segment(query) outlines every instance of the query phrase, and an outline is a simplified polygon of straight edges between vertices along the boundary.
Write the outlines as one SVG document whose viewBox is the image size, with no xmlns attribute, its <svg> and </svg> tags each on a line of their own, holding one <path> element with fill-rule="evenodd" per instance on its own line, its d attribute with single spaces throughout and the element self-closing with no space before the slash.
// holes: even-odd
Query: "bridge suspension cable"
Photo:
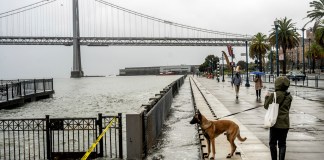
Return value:
<svg viewBox="0 0 324 160">
<path fill-rule="evenodd" d="M 246 40 L 250 40 L 251 36 L 247 35 L 223 32 L 186 25 L 158 18 L 127 9 L 103 0 L 79 0 L 79 39 L 81 45 L 149 45 L 154 46 L 159 45 L 168 46 L 166 45 L 190 46 L 194 45 L 205 46 L 213 46 L 229 44 L 236 45 L 244 45 Z M 0 14 L 0 45 L 9 44 L 29 44 L 38 45 L 42 44 L 57 45 L 72 45 L 73 39 L 73 21 L 72 10 L 74 7 L 71 0 L 44 0 L 29 5 L 8 11 Z"/>
<path fill-rule="evenodd" d="M 21 13 L 27 11 L 43 6 L 54 2 L 57 0 L 54 0 L 50 1 L 45 0 L 35 3 L 22 7 L 5 12 L 1 13 L 0 14 L 0 18 L 2 18 L 10 16 Z M 39 4 L 39 3 L 43 3 L 44 4 Z M 44 3 L 45 2 L 47 3 Z M 38 4 L 40 5 L 37 5 Z M 26 8 L 28 9 L 25 9 Z"/>
<path fill-rule="evenodd" d="M 216 34 L 221 35 L 236 37 L 243 38 L 247 37 L 247 35 L 230 33 L 224 32 L 215 31 L 201 28 L 195 27 L 190 26 L 177 23 L 166 20 L 161 19 L 157 18 L 147 15 L 134 11 L 121 7 L 103 0 L 94 0 L 96 1 L 103 4 L 107 5 L 113 8 L 115 8 L 134 15 L 144 18 L 154 21 L 158 22 L 175 26 L 182 28 L 193 30 L 201 32 Z"/>
</svg>

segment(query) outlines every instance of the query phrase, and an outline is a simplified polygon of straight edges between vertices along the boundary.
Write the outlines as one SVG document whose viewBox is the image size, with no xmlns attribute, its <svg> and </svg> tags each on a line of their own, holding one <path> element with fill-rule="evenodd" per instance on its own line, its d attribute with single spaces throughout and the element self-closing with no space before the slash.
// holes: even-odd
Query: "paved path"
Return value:
<svg viewBox="0 0 324 160">
<path fill-rule="evenodd" d="M 240 155 L 235 155 L 230 159 L 241 159 L 258 160 L 262 159 L 265 160 L 270 159 L 265 157 L 270 157 L 267 147 L 250 131 L 243 125 L 234 116 L 223 118 L 228 119 L 233 121 L 237 123 L 240 127 L 241 135 L 243 137 L 249 137 L 246 141 L 242 143 L 237 140 L 236 143 L 238 147 L 238 151 L 242 154 Z M 193 85 L 193 91 L 197 107 L 201 112 L 204 115 L 209 119 L 214 119 L 213 115 L 208 107 L 204 102 L 203 98 L 197 88 L 203 93 L 211 108 L 215 113 L 219 117 L 225 116 L 230 114 L 231 112 L 214 96 L 202 85 L 195 78 L 194 80 L 197 84 L 198 88 Z M 230 152 L 230 146 L 227 140 L 225 135 L 220 135 L 216 140 L 216 154 L 215 159 L 226 159 L 226 155 Z M 207 142 L 203 142 L 204 145 Z"/>
<path fill-rule="evenodd" d="M 290 116 L 291 120 L 291 128 L 289 131 L 287 141 L 287 149 L 286 160 L 292 160 L 319 159 L 323 159 L 324 155 L 323 147 L 324 149 L 324 105 L 317 101 L 308 100 L 297 96 L 298 95 L 293 93 L 293 99 Z M 262 105 L 264 98 L 260 100 L 256 100 L 254 87 L 254 83 L 251 81 L 251 87 L 244 87 L 245 81 L 240 89 L 240 95 L 237 101 L 235 97 L 234 90 L 231 86 L 228 79 L 224 82 L 218 82 L 214 79 L 207 79 L 203 77 L 193 78 L 200 84 L 199 89 L 200 87 L 208 99 L 215 99 L 211 101 L 218 101 L 218 103 L 210 103 L 216 112 L 221 109 L 217 107 L 226 108 L 230 113 L 234 113 L 242 111 L 246 109 Z M 265 113 L 265 109 L 262 107 L 238 114 L 230 118 L 235 118 L 238 122 L 241 128 L 242 136 L 246 136 L 249 140 L 239 145 L 247 159 L 270 159 L 268 147 L 268 139 L 269 133 L 268 129 L 263 128 L 263 117 Z M 273 88 L 274 83 L 266 84 L 264 85 L 268 88 Z M 313 92 L 316 94 L 317 90 L 306 89 L 306 92 Z M 225 114 L 219 113 L 215 113 L 219 117 Z M 294 92 L 299 89 L 291 87 Z M 264 89 L 261 96 L 264 97 L 265 93 Z"/>
</svg>

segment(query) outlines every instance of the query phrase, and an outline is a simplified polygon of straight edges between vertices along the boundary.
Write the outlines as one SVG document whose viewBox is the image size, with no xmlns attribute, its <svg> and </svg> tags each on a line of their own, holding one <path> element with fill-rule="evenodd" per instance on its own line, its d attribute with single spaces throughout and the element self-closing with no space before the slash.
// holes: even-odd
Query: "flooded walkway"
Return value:
<svg viewBox="0 0 324 160">
<path fill-rule="evenodd" d="M 182 159 L 191 160 L 195 160 L 200 159 L 200 147 L 197 135 L 197 131 L 195 127 L 189 123 L 192 118 L 194 111 L 193 105 L 191 97 L 191 93 L 189 79 L 187 76 L 183 85 L 180 89 L 179 93 L 174 97 L 173 101 L 168 118 L 165 122 L 162 130 L 162 134 L 157 141 L 157 143 L 148 155 L 147 159 L 154 159 L 173 160 Z"/>
</svg>

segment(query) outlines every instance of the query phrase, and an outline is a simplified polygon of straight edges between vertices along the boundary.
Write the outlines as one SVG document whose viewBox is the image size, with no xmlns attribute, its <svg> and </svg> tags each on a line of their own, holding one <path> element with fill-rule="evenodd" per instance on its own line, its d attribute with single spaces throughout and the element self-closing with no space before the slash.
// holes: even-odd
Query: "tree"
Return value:
<svg viewBox="0 0 324 160">
<path fill-rule="evenodd" d="M 205 59 L 204 63 L 199 66 L 199 71 L 202 72 L 207 71 L 211 71 L 211 68 L 215 69 L 215 66 L 218 61 L 219 63 L 219 57 L 216 56 L 216 57 L 213 55 L 208 55 Z"/>
<path fill-rule="evenodd" d="M 309 22 L 311 22 L 315 20 L 315 21 L 319 21 L 324 15 L 324 0 L 315 1 L 315 0 L 311 2 L 310 3 L 310 7 L 314 7 L 314 9 L 310 11 L 307 11 L 307 17 L 311 19 Z"/>
<path fill-rule="evenodd" d="M 324 20 L 322 20 L 318 25 L 318 26 L 315 32 L 315 39 L 316 43 L 317 43 L 322 47 L 324 47 Z"/>
<path fill-rule="evenodd" d="M 315 60 L 320 58 L 323 54 L 323 49 L 319 44 L 315 43 L 313 43 L 310 48 L 310 50 L 306 52 L 307 56 L 312 58 L 312 72 L 315 73 Z"/>
<path fill-rule="evenodd" d="M 271 45 L 267 44 L 267 36 L 259 32 L 255 35 L 253 36 L 251 45 L 250 46 L 250 54 L 249 52 L 250 57 L 257 57 L 259 60 L 260 64 L 259 69 L 261 73 L 262 71 L 262 60 L 265 55 L 268 49 L 269 50 L 270 50 L 270 46 Z"/>
<path fill-rule="evenodd" d="M 279 20 L 278 33 L 278 45 L 279 49 L 281 47 L 282 49 L 284 58 L 283 63 L 283 74 L 286 74 L 286 53 L 287 49 L 292 49 L 298 46 L 299 44 L 299 37 L 298 39 L 299 34 L 296 32 L 295 27 L 295 23 L 290 22 L 293 20 L 285 18 Z M 273 27 L 272 32 L 269 36 L 269 41 L 271 44 L 271 45 L 275 46 L 276 42 L 276 29 L 274 28 Z"/>
<path fill-rule="evenodd" d="M 246 71 L 246 62 L 241 60 L 237 62 L 237 66 L 241 67 L 239 68 L 241 69 L 245 69 Z"/>
</svg>

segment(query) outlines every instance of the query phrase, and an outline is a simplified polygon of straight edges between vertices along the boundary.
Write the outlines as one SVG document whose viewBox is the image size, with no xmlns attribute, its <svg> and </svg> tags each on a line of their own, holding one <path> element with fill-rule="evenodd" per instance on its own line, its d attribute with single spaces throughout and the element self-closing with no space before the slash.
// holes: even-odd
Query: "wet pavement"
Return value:
<svg viewBox="0 0 324 160">
<path fill-rule="evenodd" d="M 319 159 L 323 159 L 324 155 L 324 108 L 324 90 L 304 87 L 291 86 L 289 89 L 293 97 L 290 113 L 291 128 L 289 131 L 287 139 L 287 147 L 286 160 L 292 160 Z M 265 83 L 264 85 L 266 89 L 263 89 L 261 95 L 262 97 L 260 101 L 256 99 L 254 87 L 254 82 L 250 82 L 251 87 L 245 87 L 245 80 L 240 90 L 240 95 L 238 100 L 235 99 L 234 88 L 232 88 L 228 78 L 226 77 L 225 82 L 217 82 L 216 79 L 207 79 L 203 77 L 194 77 L 202 86 L 208 90 L 209 94 L 213 95 L 224 106 L 232 113 L 239 112 L 257 106 L 263 105 L 264 96 L 267 89 L 274 89 L 274 83 Z M 264 128 L 263 127 L 263 120 L 266 110 L 262 107 L 241 113 L 234 116 L 239 122 L 256 136 L 264 145 L 268 147 L 268 142 L 269 130 Z M 250 152 L 253 154 L 258 154 L 258 148 L 254 148 L 256 150 L 244 151 L 245 153 Z M 247 159 L 253 159 L 248 156 Z M 266 156 L 264 159 L 268 159 Z"/>
<path fill-rule="evenodd" d="M 195 127 L 189 123 L 192 118 L 194 111 L 193 104 L 191 98 L 191 91 L 189 82 L 189 78 L 186 78 L 184 83 L 181 87 L 178 94 L 174 97 L 172 105 L 168 116 L 166 120 L 162 129 L 162 133 L 157 140 L 157 142 L 149 152 L 149 154 L 146 159 L 149 160 L 175 160 L 182 159 L 191 160 L 195 160 L 199 159 L 200 155 L 200 148 L 198 138 L 197 131 Z"/>
</svg>

